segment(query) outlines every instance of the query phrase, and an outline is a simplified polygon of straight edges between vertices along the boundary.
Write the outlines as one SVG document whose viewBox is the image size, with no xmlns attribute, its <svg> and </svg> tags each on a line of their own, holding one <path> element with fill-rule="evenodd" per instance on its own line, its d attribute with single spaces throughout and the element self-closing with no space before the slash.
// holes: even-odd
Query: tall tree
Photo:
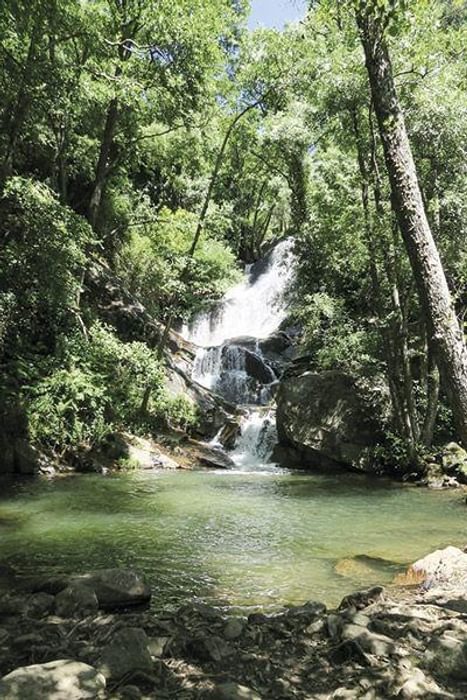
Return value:
<svg viewBox="0 0 467 700">
<path fill-rule="evenodd" d="M 408 253 L 421 302 L 445 387 L 449 397 L 458 433 L 462 442 L 467 446 L 467 351 L 441 261 L 426 214 L 410 144 L 394 81 L 393 71 L 385 38 L 385 32 L 390 14 L 377 1 L 358 0 L 356 18 L 364 50 L 372 97 L 380 134 L 383 145 L 392 194 L 392 204 Z"/>
</svg>

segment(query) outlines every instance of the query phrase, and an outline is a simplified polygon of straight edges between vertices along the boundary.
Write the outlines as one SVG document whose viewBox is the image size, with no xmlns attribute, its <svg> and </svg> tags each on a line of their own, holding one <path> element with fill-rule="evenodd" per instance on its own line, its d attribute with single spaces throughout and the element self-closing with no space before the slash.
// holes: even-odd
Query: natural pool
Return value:
<svg viewBox="0 0 467 700">
<path fill-rule="evenodd" d="M 203 472 L 142 472 L 108 476 L 72 476 L 50 480 L 32 480 L 2 484 L 0 502 L 0 563 L 8 563 L 27 573 L 83 571 L 98 567 L 127 566 L 143 571 L 154 592 L 154 604 L 180 603 L 194 596 L 215 605 L 267 609 L 312 599 L 334 604 L 350 591 L 379 582 L 387 584 L 404 565 L 436 548 L 450 544 L 465 545 L 467 510 L 462 493 L 431 491 L 345 474 L 329 476 L 282 472 Z"/>
</svg>

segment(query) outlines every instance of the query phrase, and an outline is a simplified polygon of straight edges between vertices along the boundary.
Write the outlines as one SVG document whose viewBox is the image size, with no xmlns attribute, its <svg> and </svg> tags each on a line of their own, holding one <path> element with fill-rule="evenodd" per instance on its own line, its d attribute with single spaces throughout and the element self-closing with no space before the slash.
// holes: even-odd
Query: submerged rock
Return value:
<svg viewBox="0 0 467 700">
<path fill-rule="evenodd" d="M 3 677 L 0 681 L 0 697 L 6 700 L 83 700 L 101 698 L 106 685 L 104 676 L 97 672 L 95 668 L 86 664 L 70 660 L 58 660 L 47 663 L 21 667 Z"/>
<path fill-rule="evenodd" d="M 237 440 L 241 432 L 241 423 L 242 425 L 241 415 L 231 419 L 226 422 L 217 436 L 218 441 L 225 449 L 230 450 L 234 449 Z"/>
</svg>

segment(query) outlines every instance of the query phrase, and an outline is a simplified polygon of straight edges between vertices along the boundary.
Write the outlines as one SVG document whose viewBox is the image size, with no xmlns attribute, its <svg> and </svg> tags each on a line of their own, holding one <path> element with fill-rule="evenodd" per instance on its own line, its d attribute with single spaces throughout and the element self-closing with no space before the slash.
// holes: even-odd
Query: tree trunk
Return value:
<svg viewBox="0 0 467 700">
<path fill-rule="evenodd" d="M 376 142 L 370 113 L 369 125 L 370 129 L 370 146 L 369 153 L 365 155 L 365 149 L 356 108 L 351 108 L 350 113 L 356 142 L 357 156 L 360 174 L 361 196 L 369 258 L 371 289 L 383 339 L 383 356 L 385 360 L 388 383 L 390 391 L 394 422 L 397 431 L 406 441 L 414 457 L 417 438 L 414 428 L 412 383 L 407 381 L 406 367 L 403 361 L 408 355 L 406 343 L 407 337 L 402 334 L 403 316 L 396 273 L 390 273 L 394 269 L 388 262 L 392 255 L 387 256 L 385 268 L 391 291 L 390 295 L 392 311 L 387 322 L 386 318 L 388 315 L 377 265 L 377 237 L 370 210 L 369 183 L 373 181 L 373 194 L 376 220 L 381 223 L 384 217 L 379 170 L 376 155 Z"/>
<path fill-rule="evenodd" d="M 439 374 L 434 355 L 432 345 L 428 339 L 427 344 L 427 366 L 426 389 L 426 399 L 427 403 L 422 432 L 422 441 L 425 446 L 431 447 L 435 427 L 439 401 Z"/>
<path fill-rule="evenodd" d="M 392 204 L 407 249 L 421 304 L 425 316 L 443 381 L 449 398 L 459 438 L 467 447 L 467 352 L 442 265 L 430 228 L 424 207 L 414 162 L 403 117 L 396 92 L 390 59 L 383 35 L 383 19 L 378 19 L 366 3 L 355 13 L 365 54 L 373 102 L 383 145 L 392 194 Z"/>
<path fill-rule="evenodd" d="M 7 111 L 3 126 L 4 131 L 8 136 L 4 155 L 0 168 L 0 182 L 3 183 L 12 173 L 15 152 L 21 129 L 31 107 L 32 101 L 29 85 L 30 74 L 35 62 L 42 29 L 42 19 L 40 16 L 35 23 L 32 32 L 27 55 L 22 74 L 15 102 Z"/>
<path fill-rule="evenodd" d="M 112 146 L 119 115 L 119 108 L 117 98 L 114 97 L 109 104 L 107 111 L 105 124 L 96 170 L 94 183 L 88 210 L 88 220 L 94 230 L 97 223 L 108 172 L 108 167 L 110 152 Z"/>
</svg>

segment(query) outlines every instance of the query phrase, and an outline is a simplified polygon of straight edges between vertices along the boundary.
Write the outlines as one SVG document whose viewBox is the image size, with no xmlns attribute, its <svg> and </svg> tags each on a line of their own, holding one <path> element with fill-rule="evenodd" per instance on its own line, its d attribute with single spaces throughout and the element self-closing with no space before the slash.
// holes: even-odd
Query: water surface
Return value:
<svg viewBox="0 0 467 700">
<path fill-rule="evenodd" d="M 429 491 L 346 474 L 328 476 L 281 472 L 147 472 L 103 477 L 79 475 L 56 479 L 16 482 L 2 489 L 0 500 L 0 562 L 13 564 L 25 572 L 78 572 L 98 567 L 129 566 L 143 571 L 154 592 L 154 605 L 177 604 L 194 597 L 221 606 L 273 609 L 284 604 L 296 604 L 312 599 L 334 604 L 351 591 L 377 582 L 386 583 L 406 564 L 440 546 L 465 544 L 466 507 L 461 493 Z"/>
</svg>

